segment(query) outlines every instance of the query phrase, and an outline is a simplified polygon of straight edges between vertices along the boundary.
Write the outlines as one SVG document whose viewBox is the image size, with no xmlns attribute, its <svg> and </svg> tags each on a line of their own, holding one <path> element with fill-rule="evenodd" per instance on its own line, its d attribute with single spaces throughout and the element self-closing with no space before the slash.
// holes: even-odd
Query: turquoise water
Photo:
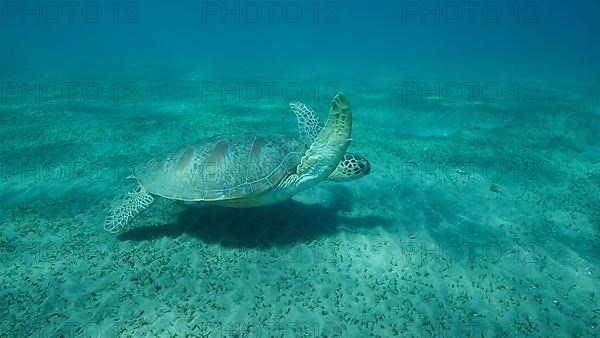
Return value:
<svg viewBox="0 0 600 338">
<path fill-rule="evenodd" d="M 600 232 L 600 132 L 598 3 L 565 4 L 558 2 L 482 2 L 470 13 L 465 2 L 281 2 L 278 6 L 256 2 L 198 2 L 194 3 L 78 2 L 70 18 L 66 4 L 43 2 L 2 2 L 0 23 L 3 51 L 0 56 L 0 337 L 598 337 Z M 265 207 L 241 209 L 159 198 L 117 235 L 104 230 L 104 220 L 119 198 L 135 187 L 135 181 L 126 180 L 135 166 L 165 152 L 215 135 L 250 131 L 298 136 L 298 125 L 288 102 L 303 101 L 326 120 L 331 101 L 339 90 L 349 99 L 353 115 L 351 152 L 364 155 L 372 165 L 369 175 L 347 183 L 324 181 L 284 202 Z"/>
</svg>

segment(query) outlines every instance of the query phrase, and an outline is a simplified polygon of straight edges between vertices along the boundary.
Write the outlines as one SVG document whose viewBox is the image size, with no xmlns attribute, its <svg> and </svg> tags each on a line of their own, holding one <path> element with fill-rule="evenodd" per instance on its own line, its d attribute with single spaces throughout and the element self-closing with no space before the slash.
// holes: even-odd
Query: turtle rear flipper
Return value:
<svg viewBox="0 0 600 338">
<path fill-rule="evenodd" d="M 147 208 L 154 200 L 152 196 L 139 184 L 134 190 L 129 192 L 120 199 L 117 202 L 109 212 L 105 220 L 104 229 L 112 233 L 116 233 L 120 231 L 137 215 Z"/>
</svg>

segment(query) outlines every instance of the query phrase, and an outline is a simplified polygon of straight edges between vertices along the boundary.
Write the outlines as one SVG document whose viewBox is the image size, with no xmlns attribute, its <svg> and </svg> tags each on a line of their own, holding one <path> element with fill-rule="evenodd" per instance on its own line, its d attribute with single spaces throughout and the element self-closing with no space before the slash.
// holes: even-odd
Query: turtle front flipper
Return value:
<svg viewBox="0 0 600 338">
<path fill-rule="evenodd" d="M 325 127 L 321 129 L 318 135 L 305 154 L 296 170 L 297 177 L 294 178 L 290 188 L 295 193 L 309 188 L 326 179 L 336 168 L 339 162 L 343 157 L 351 141 L 350 137 L 352 126 L 352 114 L 349 103 L 342 93 L 338 93 L 332 101 L 329 115 Z"/>
<path fill-rule="evenodd" d="M 108 213 L 105 220 L 104 229 L 112 233 L 116 233 L 120 231 L 137 215 L 147 208 L 154 200 L 152 196 L 139 184 L 134 190 L 129 192 L 117 201 L 113 208 Z"/>
<path fill-rule="evenodd" d="M 300 139 L 304 142 L 307 147 L 311 145 L 315 141 L 318 136 L 320 131 L 323 127 L 323 124 L 318 114 L 311 108 L 305 104 L 300 102 L 292 102 L 289 104 L 292 111 L 296 114 L 300 136 Z"/>
</svg>

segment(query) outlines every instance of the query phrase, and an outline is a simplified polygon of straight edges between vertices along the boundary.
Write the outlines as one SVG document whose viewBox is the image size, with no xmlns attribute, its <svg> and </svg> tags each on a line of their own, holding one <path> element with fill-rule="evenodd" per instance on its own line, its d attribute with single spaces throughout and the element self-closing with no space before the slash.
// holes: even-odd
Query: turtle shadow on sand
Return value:
<svg viewBox="0 0 600 338">
<path fill-rule="evenodd" d="M 317 204 L 305 204 L 294 200 L 290 200 L 274 205 L 262 207 L 241 209 L 202 205 L 198 206 L 187 205 L 180 213 L 176 222 L 158 226 L 148 226 L 134 228 L 119 235 L 117 239 L 124 240 L 142 241 L 165 237 L 177 237 L 184 234 L 197 238 L 206 243 L 217 243 L 226 247 L 251 248 L 264 248 L 276 246 L 286 246 L 296 243 L 309 241 L 341 231 L 352 232 L 357 232 L 362 229 L 386 225 L 390 220 L 377 215 L 370 215 L 357 217 L 343 215 L 352 211 L 354 202 L 348 188 L 341 186 L 330 186 L 330 196 L 329 205 Z"/>
</svg>

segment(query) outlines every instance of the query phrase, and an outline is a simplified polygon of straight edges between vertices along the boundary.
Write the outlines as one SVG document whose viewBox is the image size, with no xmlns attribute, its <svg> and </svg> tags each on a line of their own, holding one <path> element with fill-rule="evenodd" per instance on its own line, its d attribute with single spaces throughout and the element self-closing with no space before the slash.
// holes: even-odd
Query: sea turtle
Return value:
<svg viewBox="0 0 600 338">
<path fill-rule="evenodd" d="M 254 133 L 215 136 L 154 158 L 142 165 L 136 167 L 133 175 L 128 177 L 138 180 L 137 187 L 118 200 L 106 217 L 104 229 L 111 232 L 117 232 L 124 228 L 133 218 L 153 202 L 153 195 L 175 200 L 200 202 L 232 207 L 251 207 L 275 204 L 290 198 L 295 194 L 309 188 L 326 179 L 334 181 L 349 181 L 370 174 L 370 164 L 363 156 L 346 152 L 351 140 L 352 114 L 348 101 L 342 93 L 338 93 L 332 101 L 327 123 L 323 125 L 317 113 L 306 105 L 299 102 L 290 102 L 290 107 L 297 115 L 300 137 Z"/>
</svg>

